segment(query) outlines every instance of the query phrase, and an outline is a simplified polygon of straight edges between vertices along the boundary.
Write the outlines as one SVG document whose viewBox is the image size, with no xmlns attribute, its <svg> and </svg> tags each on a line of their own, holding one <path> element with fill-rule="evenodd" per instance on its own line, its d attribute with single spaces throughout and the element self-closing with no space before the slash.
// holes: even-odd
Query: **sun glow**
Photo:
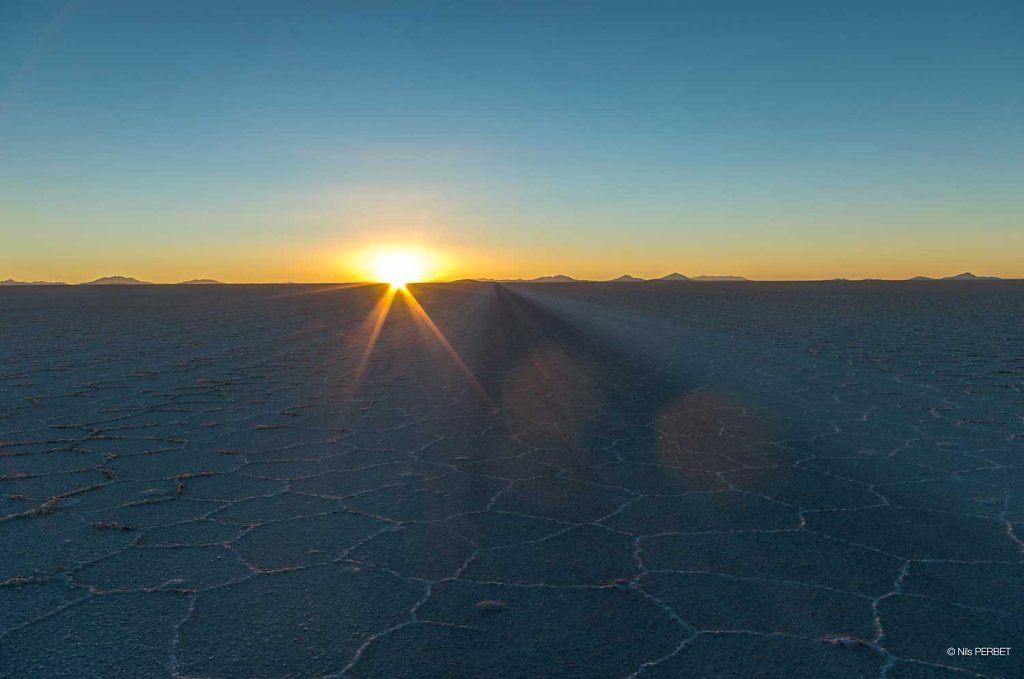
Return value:
<svg viewBox="0 0 1024 679">
<path fill-rule="evenodd" d="M 390 241 L 346 251 L 338 260 L 339 276 L 343 276 L 349 280 L 365 283 L 386 283 L 396 289 L 402 288 L 407 284 L 442 280 L 451 274 L 453 260 L 450 253 L 417 243 L 405 241 Z"/>
<path fill-rule="evenodd" d="M 445 254 L 427 247 L 405 243 L 384 243 L 347 252 L 340 264 L 354 280 L 366 283 L 386 283 L 395 288 L 403 288 L 408 283 L 424 283 L 442 278 L 449 270 L 450 258 Z"/>
<path fill-rule="evenodd" d="M 415 283 L 426 279 L 426 265 L 422 257 L 415 252 L 400 250 L 386 250 L 373 255 L 372 264 L 374 278 L 382 283 L 390 283 L 392 288 L 405 288 L 407 283 Z"/>
</svg>

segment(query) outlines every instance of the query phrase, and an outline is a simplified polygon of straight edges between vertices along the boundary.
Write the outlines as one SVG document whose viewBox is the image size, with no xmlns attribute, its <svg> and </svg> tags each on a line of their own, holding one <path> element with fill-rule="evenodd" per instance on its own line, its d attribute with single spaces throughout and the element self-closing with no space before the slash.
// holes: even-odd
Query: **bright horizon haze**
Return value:
<svg viewBox="0 0 1024 679">
<path fill-rule="evenodd" d="M 228 282 L 343 281 L 366 277 L 368 253 L 396 247 L 428 253 L 428 278 L 525 278 L 559 273 L 587 279 L 684 274 L 740 275 L 754 279 L 901 278 L 962 272 L 1024 279 L 1024 5 L 1016 2 L 713 3 L 709 2 L 372 2 L 64 2 L 0 0 L 0 279 L 84 281 L 117 273 L 160 283 L 211 277 Z"/>
</svg>

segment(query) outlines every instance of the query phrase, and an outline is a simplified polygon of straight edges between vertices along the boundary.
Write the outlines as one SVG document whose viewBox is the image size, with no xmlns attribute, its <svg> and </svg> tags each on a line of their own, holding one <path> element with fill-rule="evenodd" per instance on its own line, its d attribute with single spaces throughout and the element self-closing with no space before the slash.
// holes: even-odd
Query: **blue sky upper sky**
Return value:
<svg viewBox="0 0 1024 679">
<path fill-rule="evenodd" d="M 382 244 L 416 245 L 443 254 L 443 275 L 528 276 L 560 272 L 585 277 L 716 273 L 781 278 L 941 275 L 962 271 L 1024 277 L 1024 3 L 1016 2 L 358 2 L 61 2 L 0 0 L 0 277 L 81 280 L 117 272 L 161 281 L 206 276 L 230 280 L 346 280 L 356 275 L 358 252 Z"/>
</svg>

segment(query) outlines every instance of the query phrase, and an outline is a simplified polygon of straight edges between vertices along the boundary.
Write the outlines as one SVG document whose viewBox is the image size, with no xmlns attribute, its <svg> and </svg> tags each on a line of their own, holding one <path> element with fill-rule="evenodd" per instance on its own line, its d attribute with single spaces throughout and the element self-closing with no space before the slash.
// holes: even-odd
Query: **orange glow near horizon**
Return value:
<svg viewBox="0 0 1024 679">
<path fill-rule="evenodd" d="M 403 288 L 407 283 L 424 282 L 438 279 L 445 268 L 445 259 L 440 253 L 417 246 L 397 245 L 382 245 L 355 252 L 351 258 L 350 267 L 361 279 L 390 284 L 393 288 Z"/>
<path fill-rule="evenodd" d="M 117 274 L 155 283 L 172 283 L 207 278 L 229 283 L 262 283 L 345 284 L 385 282 L 374 265 L 394 253 L 415 263 L 415 272 L 398 275 L 410 282 L 437 282 L 469 278 L 514 279 L 562 274 L 583 280 L 609 280 L 624 274 L 654 279 L 676 271 L 686 275 L 739 275 L 755 280 L 827 280 L 838 276 L 854 280 L 870 278 L 899 280 L 921 275 L 939 278 L 965 272 L 1009 278 L 1024 278 L 1020 255 L 1024 236 L 1008 236 L 998 253 L 961 244 L 951 249 L 897 244 L 842 243 L 840 249 L 810 242 L 797 246 L 785 240 L 771 243 L 740 243 L 726 251 L 698 241 L 689 250 L 674 242 L 613 247 L 609 243 L 575 239 L 570 247 L 537 242 L 466 243 L 438 234 L 424 232 L 371 239 L 369 232 L 352 244 L 334 235 L 311 244 L 278 239 L 256 245 L 243 243 L 238 249 L 216 248 L 193 250 L 163 249 L 161 257 L 144 251 L 127 259 L 109 247 L 102 259 L 94 259 L 92 253 L 56 254 L 49 259 L 4 259 L 0 278 L 24 281 L 63 281 L 74 284 Z"/>
</svg>

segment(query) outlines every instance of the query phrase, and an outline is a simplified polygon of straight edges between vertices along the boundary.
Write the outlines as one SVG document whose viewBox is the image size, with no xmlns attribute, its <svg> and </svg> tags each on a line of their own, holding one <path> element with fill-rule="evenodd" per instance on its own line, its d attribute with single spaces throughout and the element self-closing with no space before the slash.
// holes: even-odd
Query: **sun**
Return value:
<svg viewBox="0 0 1024 679">
<path fill-rule="evenodd" d="M 390 284 L 393 289 L 399 289 L 410 283 L 418 283 L 437 280 L 447 273 L 450 259 L 446 253 L 419 244 L 406 242 L 382 243 L 355 250 L 349 250 L 345 255 L 345 260 L 341 264 L 355 280 L 366 282 L 378 282 Z"/>
<path fill-rule="evenodd" d="M 408 283 L 424 280 L 425 264 L 422 257 L 413 252 L 407 251 L 389 250 L 376 253 L 372 260 L 372 272 L 377 281 L 388 283 L 394 288 L 402 288 Z"/>
</svg>

